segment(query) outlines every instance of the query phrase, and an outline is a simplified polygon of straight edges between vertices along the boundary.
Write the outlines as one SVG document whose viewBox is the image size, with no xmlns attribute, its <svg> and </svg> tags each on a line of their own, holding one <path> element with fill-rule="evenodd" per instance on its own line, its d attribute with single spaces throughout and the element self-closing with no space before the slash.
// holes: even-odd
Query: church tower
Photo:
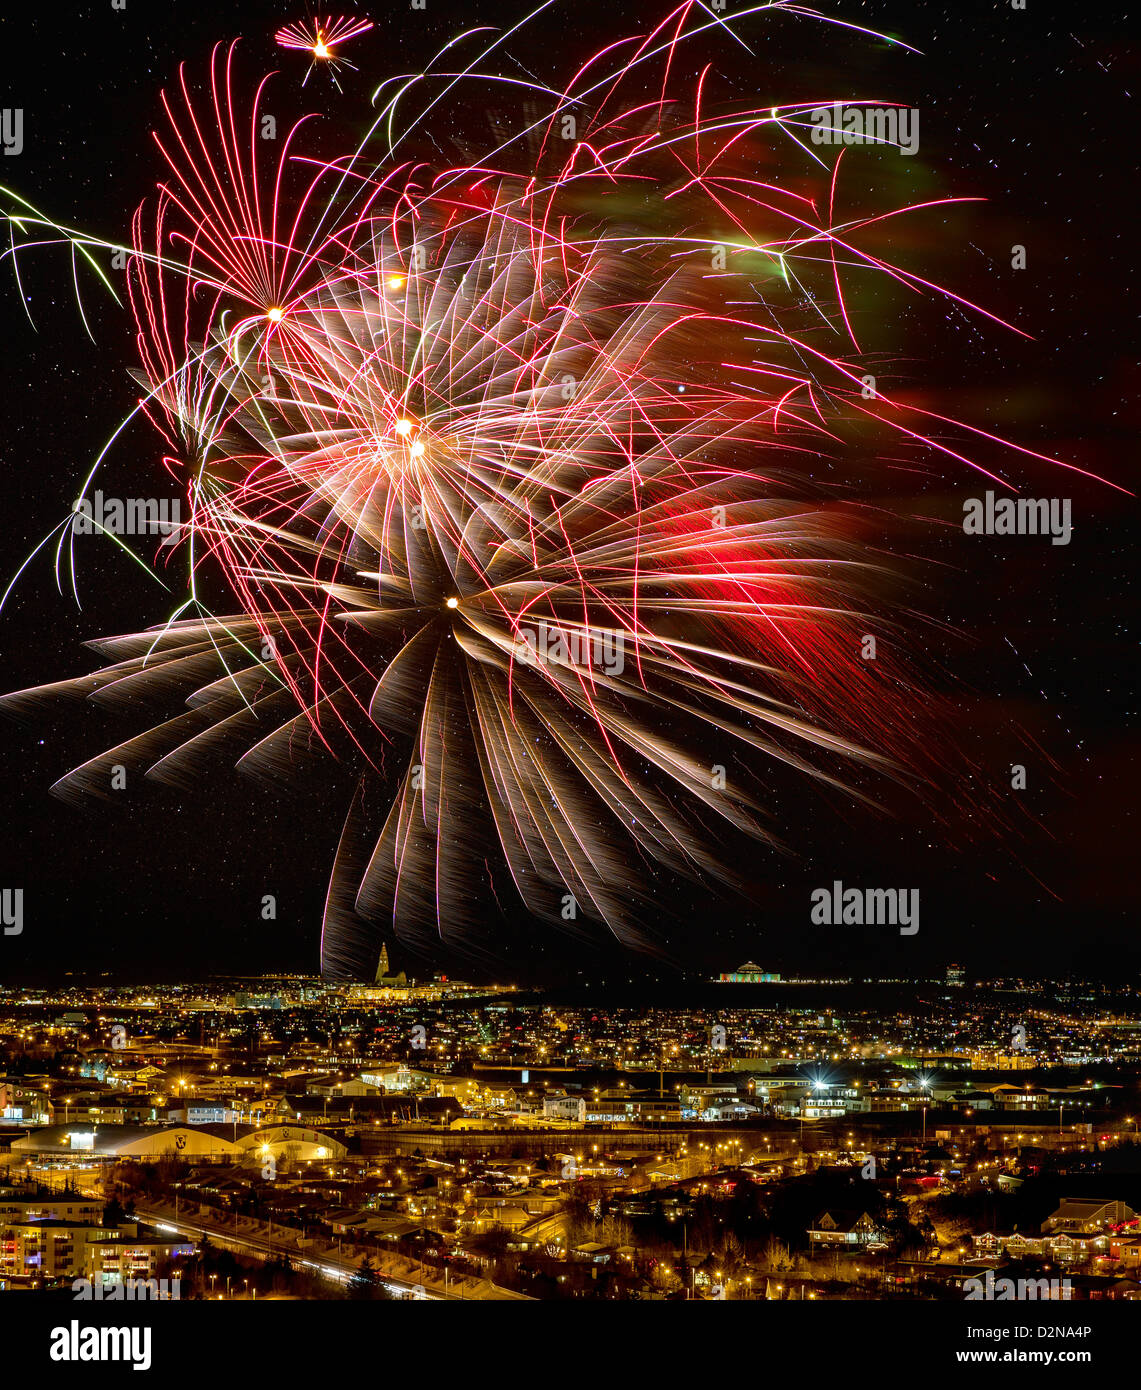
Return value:
<svg viewBox="0 0 1141 1390">
<path fill-rule="evenodd" d="M 386 944 L 382 945 L 375 977 L 375 982 L 379 982 L 385 979 L 389 976 L 389 962 Z"/>
<path fill-rule="evenodd" d="M 391 972 L 390 963 L 386 945 L 383 944 L 379 957 L 374 984 L 379 987 L 387 989 L 402 989 L 409 986 L 405 972 L 401 971 L 394 975 Z"/>
</svg>

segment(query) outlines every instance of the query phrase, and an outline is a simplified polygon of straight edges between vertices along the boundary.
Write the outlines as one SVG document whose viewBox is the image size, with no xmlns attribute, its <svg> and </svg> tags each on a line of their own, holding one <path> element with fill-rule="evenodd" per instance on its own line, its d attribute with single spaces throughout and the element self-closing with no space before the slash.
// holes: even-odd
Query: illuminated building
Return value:
<svg viewBox="0 0 1141 1390">
<path fill-rule="evenodd" d="M 762 971 L 754 962 L 746 962 L 739 967 L 737 971 L 719 974 L 719 982 L 756 984 L 757 983 L 781 983 L 781 975 Z"/>
</svg>

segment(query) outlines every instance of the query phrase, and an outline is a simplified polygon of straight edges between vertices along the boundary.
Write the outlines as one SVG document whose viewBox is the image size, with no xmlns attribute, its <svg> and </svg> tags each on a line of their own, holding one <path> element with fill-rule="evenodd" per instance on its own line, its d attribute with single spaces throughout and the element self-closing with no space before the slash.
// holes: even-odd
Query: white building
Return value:
<svg viewBox="0 0 1141 1390">
<path fill-rule="evenodd" d="M 287 1124 L 266 1126 L 239 1139 L 240 1150 L 247 1159 L 252 1154 L 257 1160 L 272 1156 L 276 1161 L 284 1157 L 301 1162 L 344 1159 L 348 1148 L 342 1143 L 316 1129 Z"/>
<path fill-rule="evenodd" d="M 125 1125 L 72 1124 L 51 1126 L 14 1141 L 11 1146 L 12 1155 L 22 1157 L 38 1154 L 73 1157 L 82 1159 L 125 1158 L 155 1159 L 171 1155 L 209 1160 L 238 1157 L 244 1152 L 238 1144 L 205 1128 L 179 1124 L 163 1128 Z"/>
<path fill-rule="evenodd" d="M 581 1123 L 585 1122 L 587 1111 L 586 1100 L 580 1096 L 557 1096 L 543 1098 L 543 1118 L 552 1119 L 567 1120 Z"/>
</svg>

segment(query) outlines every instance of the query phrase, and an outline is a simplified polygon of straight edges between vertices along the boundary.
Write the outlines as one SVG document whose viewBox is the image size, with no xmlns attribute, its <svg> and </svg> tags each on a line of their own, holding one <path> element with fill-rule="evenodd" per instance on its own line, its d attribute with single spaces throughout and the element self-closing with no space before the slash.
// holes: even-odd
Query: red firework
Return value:
<svg viewBox="0 0 1141 1390">
<path fill-rule="evenodd" d="M 344 44 L 373 28 L 371 21 L 339 16 L 304 20 L 281 27 L 275 34 L 275 41 L 285 49 L 308 52 L 313 57 L 305 81 L 316 65 L 326 64 L 335 83 L 335 69 L 341 66 L 355 67 L 340 55 L 339 50 Z"/>
<path fill-rule="evenodd" d="M 177 783 L 215 752 L 278 774 L 308 745 L 345 746 L 362 770 L 335 867 L 323 937 L 323 965 L 336 973 L 367 972 L 379 922 L 407 935 L 470 935 L 497 860 L 535 917 L 567 922 L 579 911 L 642 945 L 646 902 L 638 867 L 738 882 L 713 848 L 725 830 L 776 844 L 766 773 L 781 765 L 861 801 L 873 776 L 917 779 L 932 774 L 940 709 L 917 670 L 886 643 L 873 663 L 860 655 L 865 633 L 895 630 L 874 608 L 876 570 L 861 533 L 890 514 L 859 499 L 860 468 L 927 470 L 946 462 L 996 475 L 966 453 L 971 441 L 1002 442 L 873 386 L 853 330 L 852 282 L 885 275 L 917 294 L 950 293 L 864 249 L 867 229 L 930 204 L 856 216 L 841 207 L 840 154 L 829 165 L 802 144 L 809 106 L 708 110 L 709 67 L 679 76 L 685 42 L 709 28 L 705 8 L 684 4 L 651 32 L 596 54 L 560 95 L 520 80 L 544 114 L 479 157 L 433 167 L 394 155 L 393 116 L 430 83 L 426 112 L 471 73 L 434 70 L 404 81 L 376 121 L 389 126 L 389 149 L 325 161 L 298 153 L 298 126 L 275 153 L 256 137 L 263 81 L 248 105 L 234 92 L 233 53 L 212 59 L 206 115 L 183 78 L 159 144 L 169 170 L 153 216 L 136 217 L 131 284 L 148 412 L 186 483 L 192 616 L 100 645 L 113 664 L 68 688 L 115 700 L 185 689 L 190 709 L 69 773 L 61 789 L 98 792 L 118 763 Z M 281 29 L 277 41 L 325 61 L 369 22 L 335 19 Z M 203 568 L 224 579 L 237 611 L 221 617 L 204 610 L 193 584 Z"/>
</svg>

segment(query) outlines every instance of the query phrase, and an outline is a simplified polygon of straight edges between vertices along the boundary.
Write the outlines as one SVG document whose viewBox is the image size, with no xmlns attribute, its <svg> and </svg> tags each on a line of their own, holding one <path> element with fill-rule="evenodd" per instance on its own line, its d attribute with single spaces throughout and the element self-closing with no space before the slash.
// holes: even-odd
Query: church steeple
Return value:
<svg viewBox="0 0 1141 1390">
<path fill-rule="evenodd" d="M 386 945 L 382 945 L 375 977 L 375 982 L 379 982 L 385 979 L 389 976 L 389 961 Z"/>
<path fill-rule="evenodd" d="M 380 950 L 374 985 L 383 989 L 402 989 L 408 987 L 408 983 L 404 970 L 393 975 L 391 968 L 386 944 Z"/>
</svg>

